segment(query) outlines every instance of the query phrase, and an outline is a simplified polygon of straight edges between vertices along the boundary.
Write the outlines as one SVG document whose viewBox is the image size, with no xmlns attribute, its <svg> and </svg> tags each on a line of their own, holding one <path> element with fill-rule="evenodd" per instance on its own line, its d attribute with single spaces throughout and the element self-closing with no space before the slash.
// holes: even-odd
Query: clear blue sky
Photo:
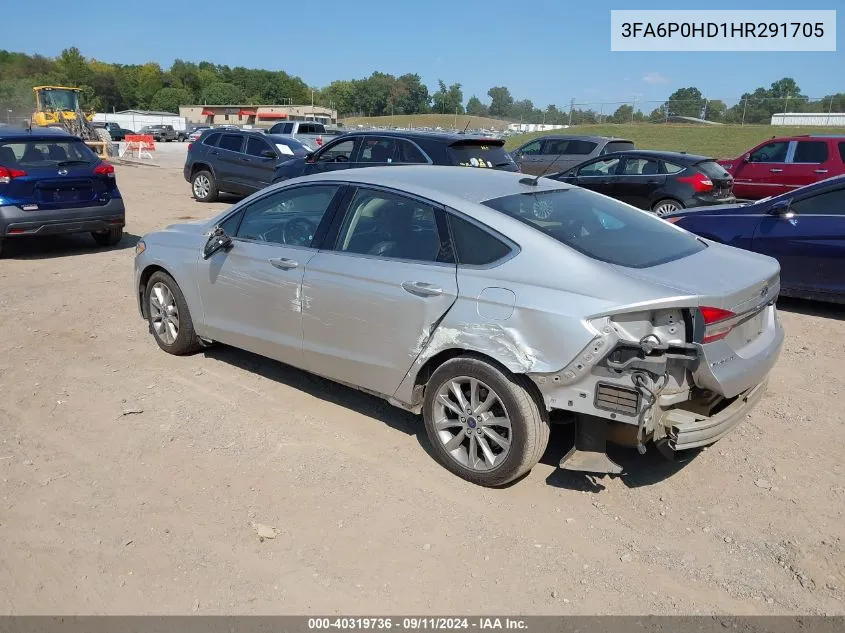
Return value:
<svg viewBox="0 0 845 633">
<path fill-rule="evenodd" d="M 641 103 L 663 99 L 679 87 L 698 86 L 707 97 L 735 101 L 742 93 L 785 76 L 794 77 L 806 95 L 816 97 L 845 90 L 842 79 L 845 57 L 842 35 L 838 35 L 837 52 L 817 53 L 610 53 L 610 9 L 636 9 L 630 1 L 534 0 L 525 3 L 512 0 L 389 0 L 325 1 L 323 11 L 306 2 L 301 10 L 286 2 L 238 2 L 230 0 L 147 1 L 69 4 L 66 0 L 39 0 L 38 6 L 25 2 L 4 2 L 1 49 L 55 56 L 65 47 L 77 46 L 86 57 L 127 64 L 155 61 L 167 68 L 174 59 L 283 70 L 321 88 L 334 79 L 362 78 L 375 70 L 396 74 L 418 72 L 433 92 L 439 79 L 463 84 L 465 100 L 474 94 L 486 102 L 489 86 L 507 85 L 515 98 L 529 98 L 541 108 L 552 102 L 563 108 L 572 97 L 578 102 L 621 101 L 637 98 Z M 705 5 L 690 8 L 733 9 L 845 9 L 842 0 L 818 0 L 810 6 L 785 0 L 753 0 L 742 2 L 711 0 Z M 678 9 L 677 1 L 650 0 L 638 4 L 645 9 Z"/>
</svg>

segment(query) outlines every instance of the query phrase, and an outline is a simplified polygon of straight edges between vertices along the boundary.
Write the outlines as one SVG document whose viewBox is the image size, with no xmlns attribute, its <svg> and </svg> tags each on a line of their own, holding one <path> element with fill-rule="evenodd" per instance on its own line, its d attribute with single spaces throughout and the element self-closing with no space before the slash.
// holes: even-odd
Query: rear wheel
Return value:
<svg viewBox="0 0 845 633">
<path fill-rule="evenodd" d="M 123 237 L 123 227 L 115 227 L 102 232 L 97 232 L 91 234 L 97 245 L 104 247 L 117 245 Z"/>
<path fill-rule="evenodd" d="M 217 199 L 219 192 L 213 175 L 208 171 L 203 170 L 195 173 L 192 179 L 192 191 L 195 199 L 201 202 L 212 202 Z"/>
<path fill-rule="evenodd" d="M 672 199 L 661 199 L 653 205 L 652 210 L 657 216 L 663 216 L 680 210 L 684 208 L 682 204 L 676 200 Z"/>
<path fill-rule="evenodd" d="M 195 332 L 187 303 L 177 283 L 166 273 L 159 271 L 153 274 L 148 281 L 144 293 L 145 309 L 153 336 L 161 349 L 173 355 L 183 355 L 195 352 L 201 348 L 201 343 Z"/>
<path fill-rule="evenodd" d="M 548 417 L 519 379 L 480 359 L 462 357 L 448 361 L 436 370 L 427 384 L 423 412 L 425 427 L 437 458 L 448 470 L 473 483 L 484 486 L 498 486 L 509 483 L 531 470 L 541 457 L 548 443 L 549 431 Z"/>
</svg>

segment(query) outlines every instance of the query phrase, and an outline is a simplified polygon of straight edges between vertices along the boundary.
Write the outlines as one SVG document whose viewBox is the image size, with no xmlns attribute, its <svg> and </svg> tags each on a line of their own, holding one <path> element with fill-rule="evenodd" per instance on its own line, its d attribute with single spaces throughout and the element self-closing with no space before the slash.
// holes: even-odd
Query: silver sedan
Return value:
<svg viewBox="0 0 845 633">
<path fill-rule="evenodd" d="M 760 398 L 784 339 L 774 303 L 779 291 L 779 265 L 773 259 L 704 240 L 647 213 L 601 195 L 555 181 L 499 171 L 427 166 L 397 166 L 332 172 L 292 180 L 257 192 L 209 221 L 173 225 L 143 237 L 136 249 L 135 284 L 140 310 L 160 348 L 172 354 L 187 354 L 217 342 L 252 351 L 381 397 L 422 417 L 436 456 L 453 473 L 486 487 L 507 484 L 529 471 L 545 452 L 551 420 L 575 424 L 575 444 L 560 467 L 594 473 L 618 473 L 622 469 L 605 455 L 607 441 L 638 447 L 643 453 L 650 444 L 668 454 L 713 443 L 737 425 Z"/>
</svg>

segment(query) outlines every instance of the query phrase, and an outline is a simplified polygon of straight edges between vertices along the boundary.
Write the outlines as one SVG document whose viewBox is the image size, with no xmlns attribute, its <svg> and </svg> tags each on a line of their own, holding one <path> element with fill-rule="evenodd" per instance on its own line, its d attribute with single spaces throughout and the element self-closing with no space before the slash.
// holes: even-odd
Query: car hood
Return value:
<svg viewBox="0 0 845 633">
<path fill-rule="evenodd" d="M 614 266 L 623 275 L 696 298 L 698 304 L 730 310 L 739 313 L 767 298 L 774 297 L 779 289 L 780 264 L 773 258 L 720 244 L 708 242 L 708 247 L 690 256 L 664 264 L 644 269 L 636 269 Z M 765 297 L 761 292 L 766 289 Z"/>
</svg>

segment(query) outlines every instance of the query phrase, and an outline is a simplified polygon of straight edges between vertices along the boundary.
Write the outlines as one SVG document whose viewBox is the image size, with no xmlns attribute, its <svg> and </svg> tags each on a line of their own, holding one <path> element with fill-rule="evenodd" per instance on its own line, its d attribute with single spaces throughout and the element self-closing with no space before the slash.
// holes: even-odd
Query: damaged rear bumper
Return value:
<svg viewBox="0 0 845 633">
<path fill-rule="evenodd" d="M 733 402 L 717 413 L 707 416 L 680 408 L 672 409 L 665 412 L 660 422 L 666 433 L 665 442 L 671 451 L 681 451 L 710 445 L 727 435 L 744 419 L 761 398 L 765 391 L 768 380 L 767 379 L 736 397 Z"/>
</svg>

